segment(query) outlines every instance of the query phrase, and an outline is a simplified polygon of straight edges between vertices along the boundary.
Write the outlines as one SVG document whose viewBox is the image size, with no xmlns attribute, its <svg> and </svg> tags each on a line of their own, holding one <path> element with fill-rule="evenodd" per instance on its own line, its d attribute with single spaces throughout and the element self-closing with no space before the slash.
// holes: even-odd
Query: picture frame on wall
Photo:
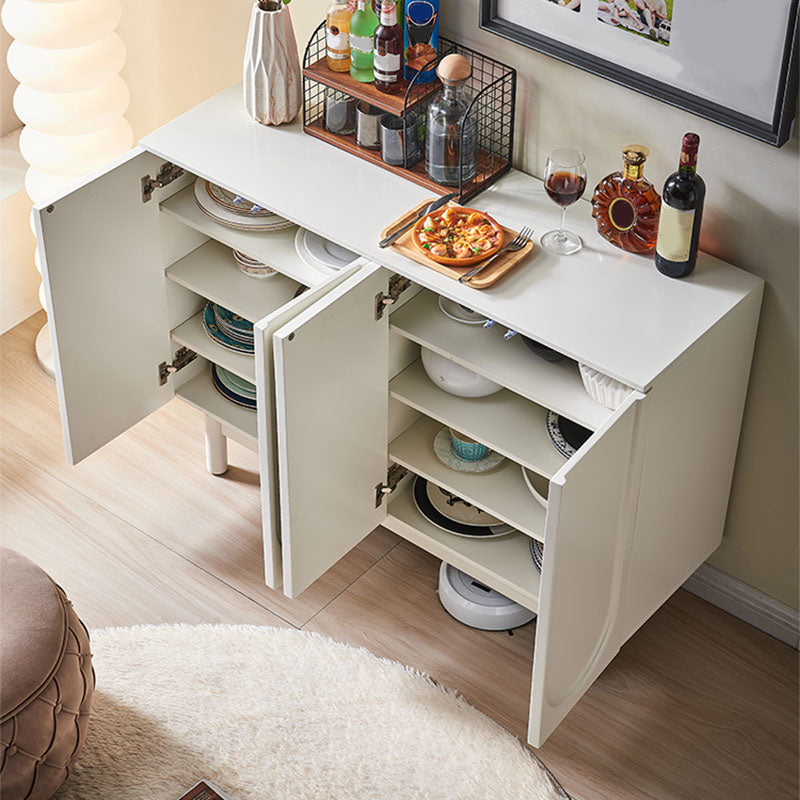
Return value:
<svg viewBox="0 0 800 800">
<path fill-rule="evenodd" d="M 480 0 L 480 27 L 522 45 L 780 148 L 791 137 L 796 110 L 798 86 L 798 0 L 584 0 Z"/>
</svg>

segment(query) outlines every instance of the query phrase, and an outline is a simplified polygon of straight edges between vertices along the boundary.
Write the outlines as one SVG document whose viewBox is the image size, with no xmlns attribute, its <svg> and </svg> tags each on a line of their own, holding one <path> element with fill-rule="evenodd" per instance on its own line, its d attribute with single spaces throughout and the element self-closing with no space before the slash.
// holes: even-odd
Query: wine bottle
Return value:
<svg viewBox="0 0 800 800">
<path fill-rule="evenodd" d="M 375 87 L 385 93 L 398 93 L 401 88 L 400 80 L 402 71 L 403 31 L 398 23 L 396 3 L 392 0 L 383 0 L 381 7 L 380 24 L 374 34 L 374 75 Z"/>
<path fill-rule="evenodd" d="M 374 44 L 373 37 L 379 22 L 372 9 L 371 4 L 367 4 L 364 0 L 358 0 L 358 6 L 350 21 L 350 47 L 351 51 L 350 74 L 355 80 L 365 83 L 373 82 L 374 78 L 373 68 Z"/>
<path fill-rule="evenodd" d="M 657 269 L 665 275 L 675 278 L 684 278 L 692 272 L 695 266 L 705 193 L 705 183 L 696 171 L 699 136 L 695 133 L 686 133 L 683 138 L 678 171 L 669 176 L 664 185 L 655 259 Z"/>
</svg>

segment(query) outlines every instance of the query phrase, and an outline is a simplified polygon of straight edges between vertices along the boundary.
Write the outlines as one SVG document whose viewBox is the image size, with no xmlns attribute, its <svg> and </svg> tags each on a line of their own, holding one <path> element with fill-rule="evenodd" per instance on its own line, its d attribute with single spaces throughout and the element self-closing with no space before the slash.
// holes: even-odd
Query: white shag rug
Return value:
<svg viewBox="0 0 800 800">
<path fill-rule="evenodd" d="M 312 633 L 258 626 L 174 625 L 94 630 L 91 635 L 97 684 L 86 745 L 70 777 L 55 796 L 59 800 L 176 800 L 198 780 L 207 778 L 238 800 L 451 800 L 455 798 L 490 798 L 494 800 L 562 800 L 566 797 L 537 758 L 506 730 L 454 694 L 407 667 Z"/>
</svg>

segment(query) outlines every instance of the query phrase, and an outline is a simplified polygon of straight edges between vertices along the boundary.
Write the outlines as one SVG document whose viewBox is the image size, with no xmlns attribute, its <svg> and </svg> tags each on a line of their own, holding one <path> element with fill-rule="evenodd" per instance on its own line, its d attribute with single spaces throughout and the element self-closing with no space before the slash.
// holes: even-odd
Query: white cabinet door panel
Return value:
<svg viewBox="0 0 800 800">
<path fill-rule="evenodd" d="M 45 207 L 34 208 L 55 362 L 59 398 L 68 460 L 74 465 L 168 401 L 175 393 L 171 381 L 159 386 L 158 364 L 171 358 L 157 198 L 142 202 L 141 177 L 156 174 L 163 160 L 137 149 L 117 160 L 102 173 Z"/>
<path fill-rule="evenodd" d="M 579 452 L 568 461 L 551 480 L 546 524 L 544 558 L 535 644 L 529 737 L 530 744 L 539 747 L 620 649 L 617 620 L 622 607 L 626 565 L 632 537 L 640 465 L 637 432 L 643 396 L 635 391 L 605 424 L 601 426 Z"/>
<path fill-rule="evenodd" d="M 294 598 L 335 563 L 386 517 L 386 503 L 375 506 L 375 486 L 386 478 L 388 425 L 388 312 L 375 320 L 375 296 L 388 290 L 389 271 L 369 264 L 275 334 L 274 341 L 284 592 Z"/>
<path fill-rule="evenodd" d="M 301 295 L 254 324 L 259 466 L 262 507 L 262 522 L 266 585 L 276 589 L 282 584 L 282 566 L 280 533 L 277 440 L 275 412 L 275 385 L 272 336 L 282 327 L 360 269 L 361 261 L 342 270 L 332 278 L 324 283 L 307 290 Z"/>
</svg>

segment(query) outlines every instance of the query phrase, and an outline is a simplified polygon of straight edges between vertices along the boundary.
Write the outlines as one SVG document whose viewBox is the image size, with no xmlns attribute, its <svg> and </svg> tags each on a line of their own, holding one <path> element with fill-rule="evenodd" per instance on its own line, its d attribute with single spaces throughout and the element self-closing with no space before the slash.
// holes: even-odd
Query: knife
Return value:
<svg viewBox="0 0 800 800">
<path fill-rule="evenodd" d="M 384 248 L 390 245 L 406 231 L 414 225 L 427 214 L 440 208 L 460 195 L 457 191 L 439 198 L 431 203 L 421 211 L 409 222 L 397 230 L 380 241 L 377 246 Z"/>
</svg>

